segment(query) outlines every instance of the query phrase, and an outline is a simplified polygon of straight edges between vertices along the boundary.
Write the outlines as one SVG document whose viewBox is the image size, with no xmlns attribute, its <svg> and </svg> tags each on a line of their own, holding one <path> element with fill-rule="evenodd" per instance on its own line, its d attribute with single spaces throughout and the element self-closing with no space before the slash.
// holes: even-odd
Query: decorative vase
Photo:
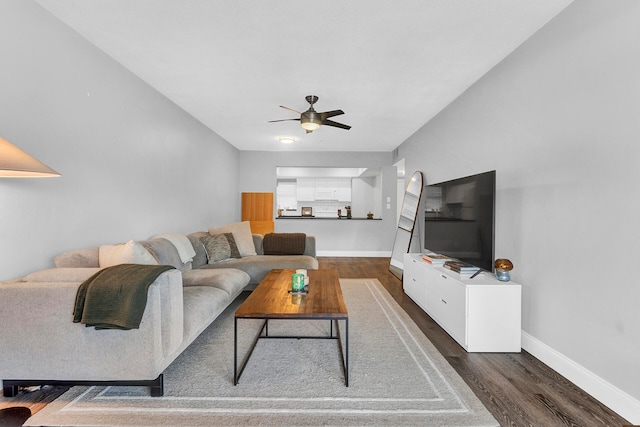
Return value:
<svg viewBox="0 0 640 427">
<path fill-rule="evenodd" d="M 510 281 L 510 274 L 508 270 L 506 270 L 496 269 L 495 275 L 497 279 L 497 280 L 501 281 L 506 282 Z"/>
<path fill-rule="evenodd" d="M 497 280 L 501 281 L 506 282 L 510 281 L 510 272 L 513 268 L 513 263 L 508 259 L 504 258 L 500 258 L 495 260 L 494 264 L 495 270 L 495 275 Z"/>
</svg>

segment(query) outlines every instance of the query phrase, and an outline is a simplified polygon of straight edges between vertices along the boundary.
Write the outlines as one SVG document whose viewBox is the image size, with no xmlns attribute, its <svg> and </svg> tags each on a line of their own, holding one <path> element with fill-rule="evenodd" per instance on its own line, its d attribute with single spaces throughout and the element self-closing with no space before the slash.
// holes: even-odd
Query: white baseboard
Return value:
<svg viewBox="0 0 640 427">
<path fill-rule="evenodd" d="M 522 348 L 553 369 L 571 381 L 576 385 L 627 420 L 634 424 L 640 424 L 640 401 L 621 390 L 549 346 L 522 330 Z"/>
<path fill-rule="evenodd" d="M 317 251 L 316 256 L 333 257 L 387 257 L 387 258 L 391 257 L 391 251 Z"/>
</svg>

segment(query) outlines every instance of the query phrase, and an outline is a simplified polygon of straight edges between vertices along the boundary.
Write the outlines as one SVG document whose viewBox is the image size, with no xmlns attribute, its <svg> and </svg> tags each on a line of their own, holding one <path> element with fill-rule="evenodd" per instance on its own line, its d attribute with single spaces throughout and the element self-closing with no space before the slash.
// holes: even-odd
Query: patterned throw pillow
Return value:
<svg viewBox="0 0 640 427">
<path fill-rule="evenodd" d="M 220 233 L 222 234 L 210 235 L 204 235 L 200 237 L 200 239 L 207 253 L 208 263 L 211 264 L 232 258 L 239 258 L 241 257 L 233 236 L 232 233 Z"/>
<path fill-rule="evenodd" d="M 234 238 L 233 233 L 223 233 L 227 239 L 230 247 L 230 258 L 242 258 L 238 247 Z"/>
</svg>

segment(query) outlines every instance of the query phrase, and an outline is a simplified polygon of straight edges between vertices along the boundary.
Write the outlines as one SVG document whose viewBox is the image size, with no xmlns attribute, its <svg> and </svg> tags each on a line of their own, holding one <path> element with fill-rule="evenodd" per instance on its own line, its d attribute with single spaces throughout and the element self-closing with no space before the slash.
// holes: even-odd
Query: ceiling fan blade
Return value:
<svg viewBox="0 0 640 427">
<path fill-rule="evenodd" d="M 296 118 L 294 119 L 288 119 L 272 120 L 267 122 L 274 122 L 291 121 L 300 121 L 300 118 Z"/>
<path fill-rule="evenodd" d="M 335 116 L 344 114 L 344 111 L 340 110 L 333 110 L 331 111 L 323 112 L 319 113 L 321 117 L 322 122 L 323 121 L 328 118 Z"/>
<path fill-rule="evenodd" d="M 281 108 L 289 110 L 298 114 L 301 115 L 302 113 L 295 110 L 291 108 L 284 106 L 280 105 Z"/>
<path fill-rule="evenodd" d="M 351 127 L 351 126 L 343 124 L 330 120 L 324 120 L 322 123 L 322 125 L 324 125 L 336 127 L 343 129 L 349 130 Z"/>
</svg>

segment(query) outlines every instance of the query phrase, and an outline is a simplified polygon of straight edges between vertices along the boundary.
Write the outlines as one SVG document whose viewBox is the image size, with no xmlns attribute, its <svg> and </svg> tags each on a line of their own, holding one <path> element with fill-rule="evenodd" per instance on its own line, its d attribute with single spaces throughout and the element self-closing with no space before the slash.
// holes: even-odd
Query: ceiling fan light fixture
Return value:
<svg viewBox="0 0 640 427">
<path fill-rule="evenodd" d="M 335 127 L 348 130 L 352 127 L 350 126 L 330 120 L 328 119 L 345 113 L 341 110 L 336 110 L 321 112 L 316 112 L 313 106 L 318 99 L 318 96 L 310 95 L 305 98 L 310 105 L 309 109 L 305 112 L 301 113 L 291 108 L 280 105 L 280 107 L 301 115 L 299 119 L 289 119 L 271 120 L 268 122 L 296 121 L 300 121 L 301 126 L 305 130 L 307 134 L 319 129 L 323 125 Z"/>
<path fill-rule="evenodd" d="M 320 124 L 312 121 L 307 121 L 309 122 L 301 122 L 301 126 L 306 130 L 311 131 L 317 130 L 320 126 Z"/>
</svg>

